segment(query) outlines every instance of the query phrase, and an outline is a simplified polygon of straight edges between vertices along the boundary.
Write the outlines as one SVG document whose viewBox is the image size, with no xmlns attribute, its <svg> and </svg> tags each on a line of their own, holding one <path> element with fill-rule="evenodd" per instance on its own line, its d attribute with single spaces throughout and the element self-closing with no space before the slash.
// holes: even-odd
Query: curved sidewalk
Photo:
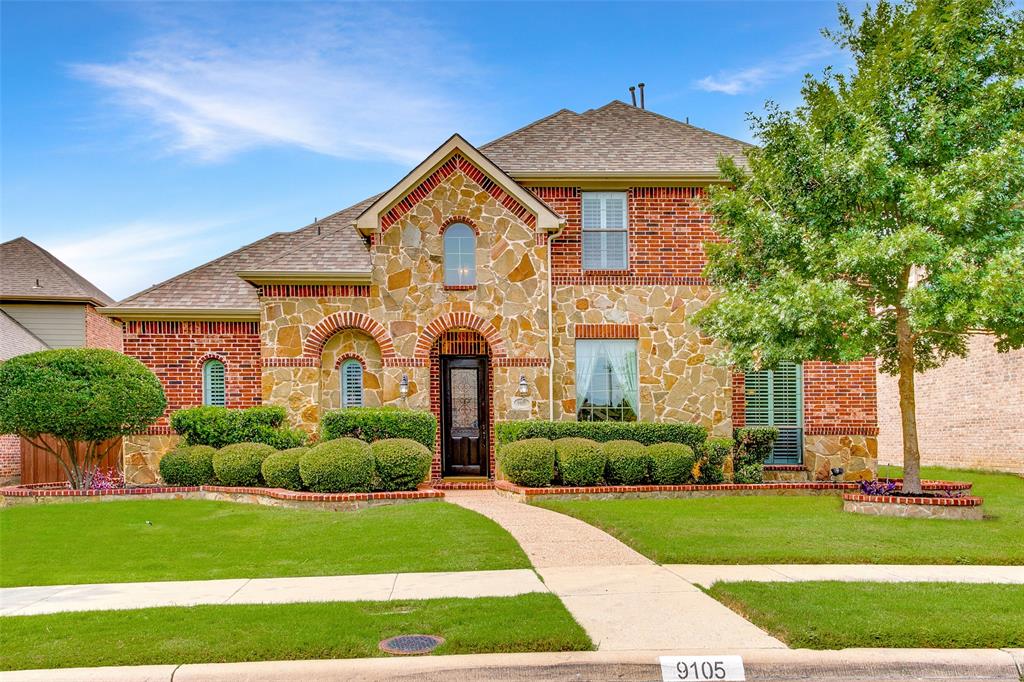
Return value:
<svg viewBox="0 0 1024 682">
<path fill-rule="evenodd" d="M 448 491 L 445 496 L 447 501 L 487 516 L 501 525 L 516 539 L 534 564 L 549 590 L 558 596 L 601 651 L 763 649 L 784 649 L 785 645 L 712 598 L 677 574 L 652 562 L 608 534 L 575 518 L 508 499 L 492 491 Z"/>
</svg>

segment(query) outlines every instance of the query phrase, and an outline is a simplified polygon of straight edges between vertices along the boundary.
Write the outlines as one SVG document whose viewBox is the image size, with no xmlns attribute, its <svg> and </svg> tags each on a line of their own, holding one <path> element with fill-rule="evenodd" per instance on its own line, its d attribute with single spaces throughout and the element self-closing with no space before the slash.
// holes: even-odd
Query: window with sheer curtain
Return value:
<svg viewBox="0 0 1024 682">
<path fill-rule="evenodd" d="M 576 377 L 577 419 L 581 421 L 636 421 L 639 415 L 637 341 L 630 339 L 609 340 L 576 340 Z"/>
<path fill-rule="evenodd" d="M 628 270 L 627 192 L 584 192 L 582 196 L 582 266 L 584 270 Z"/>
<path fill-rule="evenodd" d="M 475 285 L 475 234 L 472 228 L 462 223 L 453 223 L 444 231 L 444 284 L 450 286 L 468 286 Z"/>
</svg>

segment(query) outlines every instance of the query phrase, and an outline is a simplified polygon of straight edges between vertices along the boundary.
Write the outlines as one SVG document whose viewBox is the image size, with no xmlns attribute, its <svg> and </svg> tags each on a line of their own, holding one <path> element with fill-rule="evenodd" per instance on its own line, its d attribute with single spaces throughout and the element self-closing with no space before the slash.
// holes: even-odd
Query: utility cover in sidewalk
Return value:
<svg viewBox="0 0 1024 682">
<path fill-rule="evenodd" d="M 378 644 L 381 650 L 391 654 L 410 655 L 429 653 L 445 642 L 444 638 L 428 635 L 417 634 L 397 636 L 383 640 Z"/>
</svg>

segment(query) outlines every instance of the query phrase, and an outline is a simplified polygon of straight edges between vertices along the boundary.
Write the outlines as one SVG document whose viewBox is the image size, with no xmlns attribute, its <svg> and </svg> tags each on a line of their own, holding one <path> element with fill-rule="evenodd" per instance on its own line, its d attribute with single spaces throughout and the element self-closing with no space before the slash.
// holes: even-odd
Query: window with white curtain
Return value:
<svg viewBox="0 0 1024 682">
<path fill-rule="evenodd" d="M 343 362 L 341 366 L 340 377 L 342 393 L 342 407 L 346 408 L 351 407 L 363 407 L 363 366 L 357 359 L 348 359 Z"/>
<path fill-rule="evenodd" d="M 583 192 L 582 197 L 582 266 L 584 270 L 624 270 L 628 268 L 627 192 Z"/>
<path fill-rule="evenodd" d="M 203 365 L 203 404 L 207 406 L 226 406 L 225 380 L 225 368 L 222 361 L 215 359 L 209 359 Z"/>
<path fill-rule="evenodd" d="M 639 411 L 637 341 L 630 339 L 609 340 L 576 340 L 576 377 L 577 419 L 581 421 L 637 421 Z"/>
<path fill-rule="evenodd" d="M 444 231 L 444 284 L 451 286 L 466 286 L 475 284 L 475 234 L 472 228 L 462 223 L 453 223 Z"/>
</svg>

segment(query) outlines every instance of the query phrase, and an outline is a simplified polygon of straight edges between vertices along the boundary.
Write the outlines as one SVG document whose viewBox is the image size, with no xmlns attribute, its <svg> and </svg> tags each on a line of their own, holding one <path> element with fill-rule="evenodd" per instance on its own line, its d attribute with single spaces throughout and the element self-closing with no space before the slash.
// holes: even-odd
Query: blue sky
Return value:
<svg viewBox="0 0 1024 682">
<path fill-rule="evenodd" d="M 353 4 L 263 3 L 32 3 L 2 2 L 2 200 L 0 231 L 4 240 L 23 235 L 49 249 L 117 299 L 276 231 L 292 230 L 387 188 L 454 131 L 478 145 L 564 107 L 580 112 L 628 96 L 628 85 L 646 81 L 648 109 L 749 141 L 745 112 L 760 112 L 768 98 L 790 108 L 798 103 L 801 75 L 848 61 L 818 34 L 821 27 L 836 25 L 834 3 L 477 3 Z"/>
</svg>

